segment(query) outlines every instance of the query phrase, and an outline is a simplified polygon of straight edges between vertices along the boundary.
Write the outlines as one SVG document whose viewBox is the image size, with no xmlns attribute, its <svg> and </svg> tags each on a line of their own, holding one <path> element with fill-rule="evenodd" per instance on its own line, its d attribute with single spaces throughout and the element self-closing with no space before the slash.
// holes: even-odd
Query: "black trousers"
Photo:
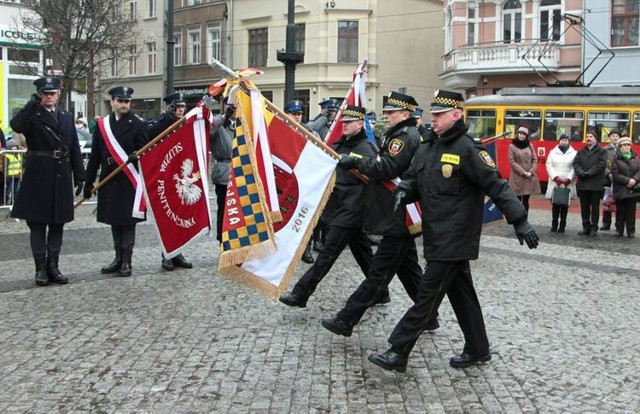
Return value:
<svg viewBox="0 0 640 414">
<path fill-rule="evenodd" d="M 450 301 L 465 339 L 464 352 L 472 354 L 486 354 L 489 350 L 489 346 L 481 308 L 474 288 L 468 259 L 454 262 L 429 261 L 427 265 L 419 289 L 415 304 L 405 313 L 392 332 L 389 338 L 389 342 L 396 351 L 408 355 L 415 345 L 419 336 L 424 330 L 428 321 L 433 319 L 446 293 Z"/>
<path fill-rule="evenodd" d="M 225 205 L 226 195 L 227 189 L 227 185 L 215 184 L 215 190 L 217 207 L 216 216 L 217 214 L 216 229 L 216 238 L 220 243 L 222 239 L 222 231 L 223 217 Z"/>
<path fill-rule="evenodd" d="M 135 234 L 136 224 L 131 224 L 129 225 L 111 226 L 112 236 L 114 244 L 114 249 L 129 249 L 134 247 L 135 243 Z"/>
<path fill-rule="evenodd" d="M 564 230 L 566 226 L 566 222 L 568 211 L 568 206 L 564 206 L 556 205 L 552 204 L 552 228 L 556 229 L 560 228 L 560 229 Z M 559 223 L 559 228 L 558 226 Z"/>
<path fill-rule="evenodd" d="M 414 238 L 406 237 L 397 237 L 383 236 L 375 254 L 367 277 L 352 294 L 347 301 L 343 309 L 338 312 L 338 317 L 352 327 L 358 323 L 368 308 L 372 306 L 380 295 L 387 292 L 388 286 L 396 273 L 410 298 L 415 302 L 422 275 L 422 269 L 419 263 L 416 246 Z"/>
<path fill-rule="evenodd" d="M 637 198 L 626 198 L 628 199 L 615 200 L 616 208 L 616 215 L 615 228 L 618 233 L 623 233 L 626 227 L 627 234 L 632 236 L 635 232 L 635 228 L 637 204 Z"/>
<path fill-rule="evenodd" d="M 529 210 L 529 203 L 530 195 L 518 195 L 517 197 L 521 202 L 525 208 L 526 212 L 530 211 Z"/>
<path fill-rule="evenodd" d="M 354 229 L 330 225 L 323 248 L 319 253 L 314 263 L 304 274 L 292 289 L 292 293 L 307 298 L 311 296 L 318 285 L 327 274 L 343 250 L 344 250 L 348 245 L 365 278 L 369 271 L 372 260 L 373 254 L 369 241 L 365 233 L 360 228 Z"/>
<path fill-rule="evenodd" d="M 599 205 L 603 195 L 603 190 L 579 190 L 578 195 L 580 203 L 582 223 L 583 229 L 597 228 L 599 220 Z"/>
<path fill-rule="evenodd" d="M 61 251 L 63 236 L 63 230 L 64 224 L 50 224 L 27 221 L 27 224 L 30 230 L 30 245 L 33 257 L 58 257 Z"/>
</svg>

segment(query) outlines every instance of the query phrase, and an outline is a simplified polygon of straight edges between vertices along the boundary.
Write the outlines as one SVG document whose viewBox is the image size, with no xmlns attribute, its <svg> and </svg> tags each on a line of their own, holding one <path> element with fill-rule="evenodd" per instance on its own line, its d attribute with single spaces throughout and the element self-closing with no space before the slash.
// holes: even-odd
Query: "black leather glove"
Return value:
<svg viewBox="0 0 640 414">
<path fill-rule="evenodd" d="M 81 194 L 83 190 L 84 180 L 76 180 L 74 184 L 74 185 L 76 188 L 75 195 L 76 197 L 80 195 Z"/>
<path fill-rule="evenodd" d="M 227 105 L 224 116 L 223 127 L 227 127 L 231 124 L 233 115 L 235 114 L 235 107 L 231 105 Z"/>
<path fill-rule="evenodd" d="M 338 166 L 346 170 L 357 168 L 356 167 L 358 159 L 354 157 L 345 154 L 341 154 L 340 161 L 339 159 Z"/>
<path fill-rule="evenodd" d="M 39 104 L 42 100 L 41 96 L 38 94 L 35 93 L 31 95 L 31 101 L 33 101 Z"/>
<path fill-rule="evenodd" d="M 138 156 L 136 155 L 137 151 L 134 151 L 133 153 L 128 156 L 127 163 L 132 163 L 138 160 Z"/>
<path fill-rule="evenodd" d="M 531 249 L 537 248 L 539 240 L 538 236 L 532 226 L 526 220 L 518 224 L 514 224 L 515 232 L 521 246 L 526 242 L 528 247 Z"/>
<path fill-rule="evenodd" d="M 90 183 L 85 183 L 83 193 L 84 193 L 83 196 L 86 200 L 90 199 L 92 195 L 93 185 Z"/>
<path fill-rule="evenodd" d="M 399 213 L 404 205 L 407 204 L 406 199 L 407 201 L 408 196 L 406 192 L 403 190 L 396 190 L 394 193 L 394 211 L 395 213 Z"/>
</svg>

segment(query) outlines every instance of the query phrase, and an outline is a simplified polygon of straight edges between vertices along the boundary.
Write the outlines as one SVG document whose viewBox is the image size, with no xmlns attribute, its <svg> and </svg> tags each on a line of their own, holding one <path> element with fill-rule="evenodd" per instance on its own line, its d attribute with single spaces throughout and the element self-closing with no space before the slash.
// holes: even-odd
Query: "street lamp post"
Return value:
<svg viewBox="0 0 640 414">
<path fill-rule="evenodd" d="M 294 21 L 294 9 L 295 7 L 294 0 L 288 0 L 288 21 L 286 31 L 286 50 L 281 50 L 277 52 L 277 60 L 285 64 L 285 102 L 288 102 L 294 99 L 295 85 L 295 73 L 296 65 L 304 61 L 304 52 L 300 52 L 296 51 L 295 44 L 296 29 Z"/>
</svg>

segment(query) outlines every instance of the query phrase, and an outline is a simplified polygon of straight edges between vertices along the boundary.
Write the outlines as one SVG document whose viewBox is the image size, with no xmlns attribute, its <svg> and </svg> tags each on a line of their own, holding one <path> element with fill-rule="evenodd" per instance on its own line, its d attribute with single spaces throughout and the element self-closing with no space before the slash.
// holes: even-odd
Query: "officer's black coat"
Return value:
<svg viewBox="0 0 640 414">
<path fill-rule="evenodd" d="M 111 225 L 129 225 L 143 220 L 132 217 L 132 212 L 135 196 L 135 190 L 123 170 L 98 190 L 97 221 Z M 117 141 L 126 154 L 131 154 L 143 147 L 148 141 L 147 129 L 144 122 L 131 113 L 127 113 L 116 122 L 113 112 L 109 117 L 111 129 Z M 108 160 L 111 156 L 108 150 L 99 126 L 94 130 L 91 152 L 87 168 L 87 183 L 94 183 L 99 167 L 100 169 L 100 181 L 118 167 L 117 163 L 109 164 Z M 137 169 L 137 161 L 134 165 Z"/>
<path fill-rule="evenodd" d="M 85 174 L 78 140 L 73 118 L 69 112 L 56 108 L 53 114 L 40 104 L 31 100 L 9 121 L 13 131 L 24 134 L 29 151 L 50 151 L 57 150 L 69 155 L 68 157 L 56 158 L 26 154 L 21 185 L 11 212 L 12 217 L 40 223 L 59 224 L 74 220 L 74 198 L 73 183 L 85 179 Z"/>
<path fill-rule="evenodd" d="M 353 228 L 360 229 L 363 225 L 364 214 L 366 199 L 366 192 L 367 184 L 348 171 L 338 168 L 335 186 L 323 213 L 323 218 L 332 225 L 348 228 Z M 339 154 L 344 154 L 365 157 L 373 157 L 377 154 L 373 145 L 368 142 L 363 128 L 359 133 L 348 139 L 343 136 L 331 146 Z"/>
<path fill-rule="evenodd" d="M 507 181 L 500 178 L 494 162 L 479 141 L 467 134 L 467 126 L 459 120 L 451 129 L 439 137 L 430 130 L 425 143 L 417 150 L 414 162 L 406 174 L 402 185 L 409 188 L 408 195 L 410 200 L 419 199 L 423 215 L 423 223 L 424 255 L 427 260 L 446 261 L 472 260 L 478 257 L 480 237 L 483 223 L 484 195 L 488 195 L 502 212 L 509 223 L 514 223 L 526 219 L 526 209 L 510 189 Z"/>
<path fill-rule="evenodd" d="M 159 118 L 155 119 L 147 124 L 148 132 L 148 136 L 149 140 L 154 139 L 169 127 L 175 123 L 179 119 L 171 112 L 163 112 Z"/>
<path fill-rule="evenodd" d="M 388 131 L 380 151 L 379 159 L 375 157 L 365 159 L 357 163 L 357 169 L 371 179 L 367 187 L 367 200 L 365 212 L 365 230 L 372 234 L 399 237 L 406 237 L 411 235 L 406 227 L 403 213 L 394 214 L 394 194 L 382 185 L 381 180 L 391 180 L 397 177 L 402 177 L 403 173 L 408 169 L 415 153 L 420 144 L 420 136 L 416 128 L 416 118 L 410 118 L 399 123 Z"/>
</svg>

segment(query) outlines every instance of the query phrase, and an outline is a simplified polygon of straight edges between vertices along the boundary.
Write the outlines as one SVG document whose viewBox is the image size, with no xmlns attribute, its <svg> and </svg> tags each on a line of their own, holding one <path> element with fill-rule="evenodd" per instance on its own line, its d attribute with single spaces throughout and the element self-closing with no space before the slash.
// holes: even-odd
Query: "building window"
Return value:
<svg viewBox="0 0 640 414">
<path fill-rule="evenodd" d="M 189 6 L 193 6 L 200 5 L 202 2 L 202 0 L 188 0 L 188 4 Z"/>
<path fill-rule="evenodd" d="M 640 1 L 636 0 L 612 0 L 611 47 L 635 46 L 639 46 L 640 5 Z"/>
<path fill-rule="evenodd" d="M 174 35 L 174 66 L 179 66 L 183 65 L 182 58 L 182 33 L 180 32 L 175 32 Z"/>
<path fill-rule="evenodd" d="M 156 0 L 148 0 L 148 13 L 147 17 L 152 18 L 152 17 L 156 17 Z"/>
<path fill-rule="evenodd" d="M 220 60 L 221 54 L 221 25 L 222 24 L 218 23 L 207 27 L 207 60 L 209 63 L 213 57 L 217 60 Z"/>
<path fill-rule="evenodd" d="M 137 64 L 136 66 L 137 61 L 136 56 L 136 47 L 134 44 L 133 46 L 129 46 L 129 52 L 127 57 L 128 63 L 128 74 L 131 75 L 135 75 L 137 70 Z"/>
<path fill-rule="evenodd" d="M 471 46 L 477 44 L 477 27 L 478 29 L 477 20 L 477 4 L 474 2 L 470 2 L 468 6 L 467 13 L 467 46 Z"/>
<path fill-rule="evenodd" d="M 131 21 L 135 21 L 137 17 L 137 1 L 135 0 L 129 0 L 128 4 L 129 14 L 129 18 Z"/>
<path fill-rule="evenodd" d="M 116 77 L 118 73 L 117 49 L 111 49 L 110 63 L 111 63 L 110 67 L 110 71 L 111 77 Z"/>
<path fill-rule="evenodd" d="M 263 67 L 267 65 L 268 51 L 268 28 L 261 28 L 259 29 L 253 29 L 249 30 L 249 66 L 254 67 Z"/>
<path fill-rule="evenodd" d="M 296 52 L 303 53 L 305 52 L 305 45 L 306 29 L 306 25 L 303 23 L 299 24 L 295 24 L 295 48 Z"/>
<path fill-rule="evenodd" d="M 200 28 L 198 28 L 189 30 L 188 33 L 189 44 L 188 45 L 188 64 L 199 64 L 201 59 L 200 52 L 201 48 L 200 41 Z"/>
<path fill-rule="evenodd" d="M 349 62 L 353 63 L 358 62 L 358 21 L 338 21 L 338 62 Z"/>
<path fill-rule="evenodd" d="M 505 44 L 512 43 L 520 43 L 522 40 L 522 8 L 521 3 L 517 0 L 509 0 L 504 4 L 503 13 L 503 41 Z"/>
<path fill-rule="evenodd" d="M 551 40 L 556 41 L 560 40 L 561 26 L 562 19 L 561 16 L 561 0 L 543 0 L 540 5 L 540 40 Z"/>
<path fill-rule="evenodd" d="M 147 43 L 147 73 L 150 74 L 155 74 L 156 72 L 157 53 L 156 48 L 156 43 L 154 42 L 151 42 Z"/>
</svg>

